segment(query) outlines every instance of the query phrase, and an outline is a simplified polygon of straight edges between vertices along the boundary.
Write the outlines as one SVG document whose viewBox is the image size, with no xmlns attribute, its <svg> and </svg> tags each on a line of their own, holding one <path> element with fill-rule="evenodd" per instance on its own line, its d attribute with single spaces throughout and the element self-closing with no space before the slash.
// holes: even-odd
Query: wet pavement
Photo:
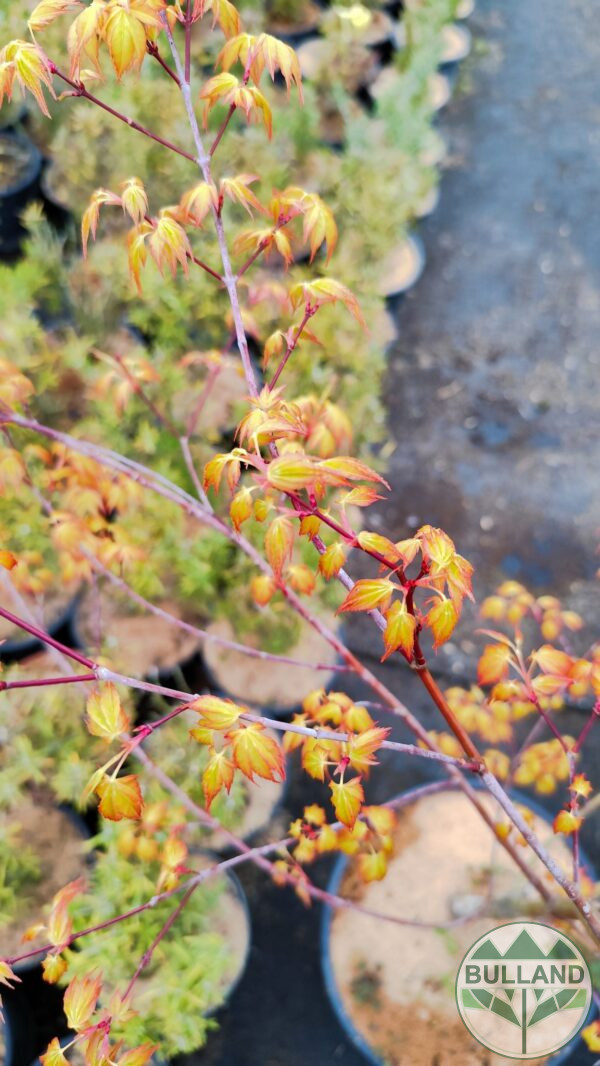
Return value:
<svg viewBox="0 0 600 1066">
<path fill-rule="evenodd" d="M 390 353 L 388 385 L 390 431 L 397 444 L 390 466 L 391 498 L 375 513 L 376 527 L 397 540 L 425 521 L 444 527 L 476 568 L 475 591 L 479 600 L 507 576 L 525 582 L 535 593 L 554 592 L 598 622 L 597 544 L 600 540 L 598 390 L 600 355 L 600 234 L 597 204 L 600 179 L 600 38 L 595 0 L 569 0 L 549 6 L 541 0 L 480 0 L 471 22 L 475 50 L 461 71 L 457 94 L 441 121 L 449 149 L 439 207 L 422 228 L 428 263 L 421 281 L 396 310 L 401 339 Z M 247 972 L 207 1049 L 184 1060 L 206 1066 L 316 1066 L 327 1063 L 357 1066 L 362 1061 L 339 1028 L 324 993 L 319 964 L 319 909 L 306 910 L 286 891 L 275 889 L 253 870 L 242 871 L 250 897 L 254 924 L 253 948 Z M 432 774 L 423 761 L 386 762 L 372 781 L 369 799 L 378 801 Z M 447 652 L 436 657 L 439 675 L 473 677 L 477 651 L 473 613 Z M 439 726 L 409 670 L 392 664 L 376 668 L 428 727 Z M 367 619 L 349 625 L 349 643 L 377 663 L 380 641 Z M 313 785 L 295 774 L 289 799 L 290 812 L 313 798 Z M 570 1066 L 586 1066 L 597 1058 L 578 1050 Z M 598 833 L 590 826 L 587 850 L 600 855 Z M 324 883 L 326 867 L 315 879 Z"/>
</svg>

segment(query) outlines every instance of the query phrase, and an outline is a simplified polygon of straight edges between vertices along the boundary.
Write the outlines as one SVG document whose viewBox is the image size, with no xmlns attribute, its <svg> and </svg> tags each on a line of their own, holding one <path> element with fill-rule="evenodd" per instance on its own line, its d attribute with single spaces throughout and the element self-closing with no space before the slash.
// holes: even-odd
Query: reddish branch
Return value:
<svg viewBox="0 0 600 1066">
<path fill-rule="evenodd" d="M 62 72 L 54 63 L 50 63 L 50 71 L 71 87 L 75 96 L 83 98 L 96 105 L 131 128 L 166 148 L 194 163 L 196 162 L 195 157 L 183 149 L 159 136 L 129 117 L 115 109 L 88 91 L 82 82 L 74 81 Z"/>
<path fill-rule="evenodd" d="M 269 391 L 274 389 L 288 361 L 298 344 L 303 331 L 310 320 L 315 314 L 318 308 L 314 307 L 307 303 L 302 319 L 297 329 L 292 337 L 269 385 Z"/>
</svg>

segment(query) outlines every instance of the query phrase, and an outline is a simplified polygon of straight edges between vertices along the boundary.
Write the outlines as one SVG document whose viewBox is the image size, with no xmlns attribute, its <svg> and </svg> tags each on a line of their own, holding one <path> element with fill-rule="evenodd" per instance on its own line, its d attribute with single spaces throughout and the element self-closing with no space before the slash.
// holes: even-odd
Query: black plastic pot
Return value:
<svg viewBox="0 0 600 1066">
<path fill-rule="evenodd" d="M 5 1049 L 3 1066 L 20 1066 L 29 1061 L 34 1052 L 35 1046 L 35 1025 L 30 1013 L 26 997 L 21 986 L 17 985 L 14 989 L 3 989 L 2 998 L 2 1012 L 5 1020 L 0 1023 Z"/>
<path fill-rule="evenodd" d="M 344 1004 L 336 983 L 330 951 L 331 928 L 334 911 L 329 905 L 323 904 L 320 930 L 321 950 L 321 962 L 325 985 L 329 998 L 339 1022 L 351 1042 L 372 1066 L 385 1066 L 384 1061 L 375 1052 L 355 1025 Z M 583 1047 L 580 1034 L 548 1059 L 547 1066 L 577 1066 L 578 1060 L 577 1056 Z M 438 781 L 434 783 L 409 789 L 402 795 L 403 807 L 416 801 L 429 795 L 447 790 L 457 791 L 451 783 Z M 350 860 L 347 855 L 340 855 L 335 861 L 327 889 L 330 894 L 338 895 L 342 881 Z M 529 808 L 532 812 L 551 824 L 551 818 L 548 812 L 523 793 L 512 792 L 511 796 L 518 803 Z M 592 999 L 589 1015 L 584 1024 L 589 1024 L 597 1012 Z M 586 857 L 582 854 L 581 861 L 589 870 L 593 870 Z M 484 791 L 483 786 L 475 785 L 475 787 Z"/>
<path fill-rule="evenodd" d="M 311 16 L 306 23 L 297 25 L 293 23 L 272 23 L 267 30 L 278 39 L 295 48 L 310 39 L 318 36 L 321 17 L 321 11 L 319 3 L 309 3 L 308 5 L 311 10 Z"/>
<path fill-rule="evenodd" d="M 8 664 L 18 662 L 44 650 L 46 646 L 36 638 L 21 631 L 21 635 L 6 640 L 0 646 L 0 663 Z M 61 634 L 70 632 L 72 625 L 79 594 L 78 592 L 65 607 L 60 609 L 52 620 L 47 626 L 48 635 L 55 637 Z"/>
<path fill-rule="evenodd" d="M 52 226 L 60 232 L 64 231 L 73 220 L 73 214 L 67 202 L 62 200 L 56 192 L 53 183 L 53 175 L 55 171 L 52 162 L 45 162 L 43 169 L 40 185 L 45 215 Z"/>
<path fill-rule="evenodd" d="M 18 253 L 26 232 L 20 221 L 20 215 L 27 205 L 39 195 L 39 186 L 42 164 L 42 157 L 39 151 L 26 136 L 13 130 L 0 131 L 0 257 L 12 257 Z"/>
</svg>

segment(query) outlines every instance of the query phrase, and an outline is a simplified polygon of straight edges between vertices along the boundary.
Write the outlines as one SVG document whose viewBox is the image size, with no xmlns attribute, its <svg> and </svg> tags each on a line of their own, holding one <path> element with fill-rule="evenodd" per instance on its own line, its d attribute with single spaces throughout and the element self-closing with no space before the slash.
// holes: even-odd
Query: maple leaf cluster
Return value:
<svg viewBox="0 0 600 1066">
<path fill-rule="evenodd" d="M 287 731 L 284 740 L 284 750 L 288 753 L 300 748 L 302 768 L 313 778 L 328 783 L 331 794 L 331 801 L 337 818 L 347 829 L 352 830 L 363 807 L 364 801 L 363 779 L 377 762 L 375 754 L 389 735 L 390 729 L 377 726 L 366 707 L 354 703 L 344 692 L 330 692 L 320 689 L 312 692 L 303 701 L 302 712 L 294 716 L 292 725 L 307 727 L 316 730 L 317 736 L 306 736 L 299 732 Z M 339 741 L 319 734 L 331 730 L 344 734 L 346 739 Z M 354 772 L 356 776 L 348 776 Z"/>
<path fill-rule="evenodd" d="M 267 780 L 282 781 L 285 777 L 285 767 L 282 749 L 261 723 L 241 720 L 244 713 L 249 713 L 249 709 L 230 700 L 206 694 L 193 701 L 189 708 L 199 714 L 199 724 L 190 730 L 190 735 L 199 743 L 207 746 L 209 758 L 202 775 L 202 784 L 207 810 L 221 790 L 230 791 L 237 771 L 241 772 L 251 782 L 257 777 Z"/>
</svg>

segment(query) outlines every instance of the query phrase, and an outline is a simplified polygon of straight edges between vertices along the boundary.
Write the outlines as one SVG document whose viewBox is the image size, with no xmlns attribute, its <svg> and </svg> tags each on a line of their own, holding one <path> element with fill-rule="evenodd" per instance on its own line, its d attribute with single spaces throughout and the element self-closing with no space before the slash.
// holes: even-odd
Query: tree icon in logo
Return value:
<svg viewBox="0 0 600 1066">
<path fill-rule="evenodd" d="M 504 925 L 477 940 L 461 963 L 457 977 L 456 991 L 458 1008 L 464 1023 L 476 1039 L 490 1049 L 512 1057 L 531 1058 L 557 1050 L 570 1041 L 585 1023 L 591 1000 L 591 980 L 587 963 L 577 946 L 561 933 L 541 923 L 521 922 Z"/>
</svg>

